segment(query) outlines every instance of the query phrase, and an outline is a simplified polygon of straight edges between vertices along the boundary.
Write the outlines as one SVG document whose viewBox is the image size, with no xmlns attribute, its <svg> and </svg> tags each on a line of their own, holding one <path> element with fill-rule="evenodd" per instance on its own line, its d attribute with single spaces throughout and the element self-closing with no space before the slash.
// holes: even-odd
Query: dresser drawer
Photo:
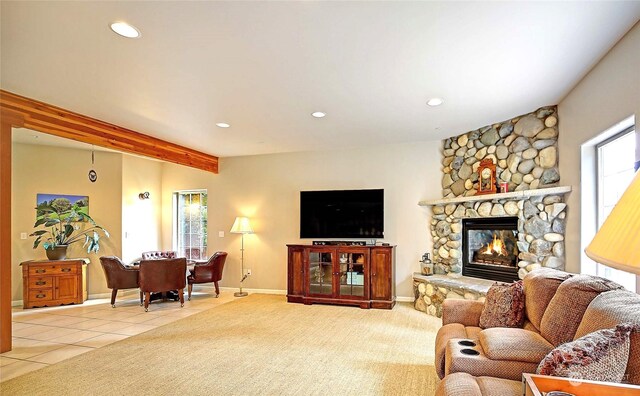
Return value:
<svg viewBox="0 0 640 396">
<path fill-rule="evenodd" d="M 28 288 L 31 289 L 37 289 L 52 288 L 53 286 L 53 277 L 31 277 L 33 278 L 29 278 L 28 284 Z"/>
<path fill-rule="evenodd" d="M 29 276 L 37 275 L 46 275 L 69 274 L 74 274 L 78 273 L 78 266 L 75 264 L 59 264 L 61 265 L 47 266 L 29 266 Z"/>
<path fill-rule="evenodd" d="M 49 301 L 53 299 L 53 289 L 43 289 L 41 290 L 29 290 L 29 300 L 32 304 L 36 304 L 41 301 Z"/>
</svg>

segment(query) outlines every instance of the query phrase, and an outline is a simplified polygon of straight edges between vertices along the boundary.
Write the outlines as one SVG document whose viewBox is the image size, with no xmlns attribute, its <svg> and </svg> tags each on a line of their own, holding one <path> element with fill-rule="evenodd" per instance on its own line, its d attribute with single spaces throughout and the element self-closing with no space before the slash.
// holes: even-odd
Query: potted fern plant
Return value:
<svg viewBox="0 0 640 396">
<path fill-rule="evenodd" d="M 83 247 L 87 248 L 87 253 L 98 252 L 100 247 L 100 232 L 107 238 L 110 236 L 107 230 L 97 224 L 90 216 L 80 209 L 78 205 L 75 204 L 69 208 L 62 210 L 54 205 L 41 205 L 37 208 L 39 212 L 43 213 L 34 224 L 34 228 L 41 226 L 45 227 L 29 235 L 36 237 L 33 246 L 34 250 L 42 243 L 49 260 L 60 260 L 65 259 L 68 246 L 74 243 L 83 241 Z M 87 222 L 91 225 L 84 229 L 76 228 L 75 222 Z"/>
</svg>

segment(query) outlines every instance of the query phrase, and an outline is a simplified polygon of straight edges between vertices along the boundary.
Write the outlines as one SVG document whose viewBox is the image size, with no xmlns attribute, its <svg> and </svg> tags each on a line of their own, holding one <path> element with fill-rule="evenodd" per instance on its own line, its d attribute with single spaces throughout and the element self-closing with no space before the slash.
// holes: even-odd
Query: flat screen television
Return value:
<svg viewBox="0 0 640 396">
<path fill-rule="evenodd" d="M 300 238 L 366 238 L 370 239 L 383 238 L 384 226 L 384 189 L 366 189 L 361 190 L 311 191 L 300 191 Z"/>
</svg>

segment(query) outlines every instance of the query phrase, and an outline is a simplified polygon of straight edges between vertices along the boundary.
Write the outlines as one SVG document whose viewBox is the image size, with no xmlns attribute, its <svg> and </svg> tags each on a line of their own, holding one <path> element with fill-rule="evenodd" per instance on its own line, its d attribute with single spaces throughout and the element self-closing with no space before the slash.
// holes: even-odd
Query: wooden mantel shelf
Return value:
<svg viewBox="0 0 640 396">
<path fill-rule="evenodd" d="M 434 206 L 469 202 L 488 201 L 502 199 L 518 200 L 534 196 L 565 194 L 571 192 L 571 186 L 560 186 L 558 187 L 544 188 L 503 193 L 479 195 L 431 200 L 420 201 L 417 205 L 424 206 Z"/>
</svg>

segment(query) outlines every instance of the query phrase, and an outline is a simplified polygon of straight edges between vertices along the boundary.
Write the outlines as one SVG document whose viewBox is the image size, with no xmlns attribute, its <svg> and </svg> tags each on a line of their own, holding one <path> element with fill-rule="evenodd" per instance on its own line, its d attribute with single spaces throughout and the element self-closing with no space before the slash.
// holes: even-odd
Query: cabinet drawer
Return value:
<svg viewBox="0 0 640 396">
<path fill-rule="evenodd" d="M 45 275 L 68 274 L 75 274 L 78 272 L 78 268 L 76 264 L 59 264 L 61 265 L 38 266 L 29 266 L 29 275 Z"/>
<path fill-rule="evenodd" d="M 44 289 L 40 290 L 29 290 L 29 301 L 32 303 L 36 303 L 39 301 L 49 301 L 53 299 L 53 290 L 51 289 Z"/>
<path fill-rule="evenodd" d="M 37 289 L 52 288 L 53 286 L 53 277 L 30 277 L 29 279 L 28 288 L 31 289 Z"/>
</svg>

